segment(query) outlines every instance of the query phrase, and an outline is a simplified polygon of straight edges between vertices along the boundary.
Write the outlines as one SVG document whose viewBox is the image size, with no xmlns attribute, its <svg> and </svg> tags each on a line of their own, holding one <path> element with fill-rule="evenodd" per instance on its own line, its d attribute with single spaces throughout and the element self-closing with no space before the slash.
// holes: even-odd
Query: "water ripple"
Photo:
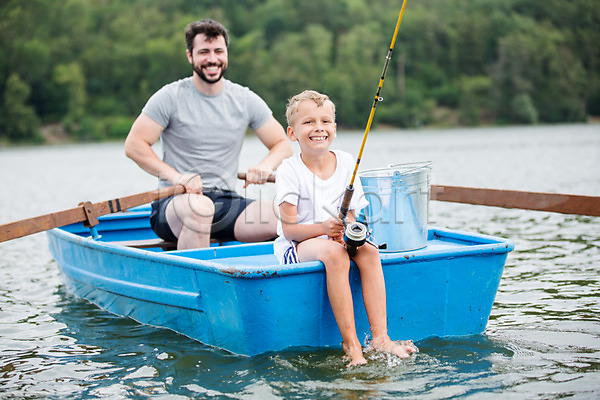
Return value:
<svg viewBox="0 0 600 400">
<path fill-rule="evenodd" d="M 152 397 L 171 399 L 219 398 L 228 399 L 401 398 L 420 399 L 473 398 L 477 399 L 572 398 L 591 399 L 600 395 L 600 218 L 431 202 L 431 221 L 434 225 L 510 238 L 517 248 L 509 255 L 485 335 L 448 339 L 430 338 L 417 343 L 421 353 L 407 360 L 370 354 L 369 365 L 346 369 L 341 350 L 300 348 L 246 358 L 207 346 L 166 330 L 147 326 L 110 314 L 68 293 L 42 234 L 0 244 L 0 397 L 66 399 L 98 398 L 133 399 Z M 551 127 L 428 132 L 385 132 L 366 147 L 364 168 L 376 168 L 387 162 L 434 160 L 435 179 L 444 184 L 577 193 L 596 195 L 600 192 L 600 129 L 586 125 L 579 127 Z M 121 143 L 45 148 L 1 150 L 0 165 L 4 182 L 29 201 L 17 201 L 15 196 L 0 197 L 0 221 L 3 222 L 70 207 L 82 200 L 96 200 L 148 190 L 156 183 L 124 158 Z M 257 140 L 244 146 L 248 151 L 240 166 L 253 165 L 263 145 Z M 358 136 L 348 132 L 336 138 L 341 148 L 354 153 Z M 105 177 L 107 166 L 121 178 L 102 184 L 89 176 Z M 80 184 L 74 185 L 55 178 L 69 175 Z M 89 159 L 106 160 L 97 165 Z M 5 173 L 17 169 L 19 174 Z"/>
</svg>

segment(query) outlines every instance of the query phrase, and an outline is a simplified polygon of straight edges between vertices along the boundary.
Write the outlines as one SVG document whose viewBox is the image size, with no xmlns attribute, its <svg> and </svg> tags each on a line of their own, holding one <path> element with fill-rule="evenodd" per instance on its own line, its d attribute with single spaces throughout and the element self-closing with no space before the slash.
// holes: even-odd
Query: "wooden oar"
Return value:
<svg viewBox="0 0 600 400">
<path fill-rule="evenodd" d="M 600 197 L 579 195 L 492 189 L 437 185 L 431 185 L 431 200 L 490 206 L 581 215 L 600 216 Z M 97 203 L 85 202 L 74 208 L 0 225 L 0 242 L 6 241 L 78 222 L 86 222 L 93 226 L 97 223 L 97 217 L 125 210 L 129 208 L 149 203 L 155 200 L 186 192 L 183 186 L 178 185 L 166 188 L 150 191 Z M 245 180 L 246 173 L 239 173 L 237 178 Z M 267 182 L 275 182 L 275 175 L 270 175 Z"/>
<path fill-rule="evenodd" d="M 431 200 L 508 208 L 581 215 L 600 216 L 600 197 L 568 194 L 564 194 L 493 189 L 438 185 L 431 185 Z M 245 180 L 246 173 L 239 173 L 237 178 Z M 268 182 L 275 182 L 275 175 L 268 177 Z"/>
<path fill-rule="evenodd" d="M 245 181 L 246 179 L 247 174 L 243 172 L 239 172 L 237 176 L 238 176 L 238 179 L 243 180 Z M 272 174 L 268 176 L 267 180 L 268 181 L 266 182 L 273 183 L 275 182 L 276 176 L 273 174 Z"/>
<path fill-rule="evenodd" d="M 155 190 L 105 201 L 93 204 L 89 202 L 82 203 L 77 207 L 48 214 L 0 225 L 0 242 L 6 241 L 44 231 L 78 222 L 85 222 L 92 226 L 96 225 L 98 216 L 114 213 L 125 210 L 129 208 L 149 203 L 155 200 L 175 195 L 184 193 L 185 189 L 181 184 L 169 187 Z"/>
<path fill-rule="evenodd" d="M 455 186 L 431 185 L 431 196 L 432 200 L 498 207 L 530 210 L 582 215 L 600 216 L 600 197 L 579 195 L 521 191 L 463 187 Z"/>
</svg>

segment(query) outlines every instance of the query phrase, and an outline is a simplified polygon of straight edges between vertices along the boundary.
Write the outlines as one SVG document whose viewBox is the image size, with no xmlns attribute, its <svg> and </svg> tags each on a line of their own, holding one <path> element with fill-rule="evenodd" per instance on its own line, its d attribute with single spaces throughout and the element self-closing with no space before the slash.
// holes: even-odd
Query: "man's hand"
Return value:
<svg viewBox="0 0 600 400">
<path fill-rule="evenodd" d="M 245 188 L 252 184 L 265 184 L 268 178 L 273 172 L 273 170 L 259 167 L 260 166 L 256 166 L 248 169 L 246 176 L 246 180 L 243 187 Z"/>
<path fill-rule="evenodd" d="M 181 175 L 173 184 L 183 185 L 186 189 L 186 193 L 202 194 L 203 183 L 200 175 L 193 173 L 187 173 Z"/>
</svg>

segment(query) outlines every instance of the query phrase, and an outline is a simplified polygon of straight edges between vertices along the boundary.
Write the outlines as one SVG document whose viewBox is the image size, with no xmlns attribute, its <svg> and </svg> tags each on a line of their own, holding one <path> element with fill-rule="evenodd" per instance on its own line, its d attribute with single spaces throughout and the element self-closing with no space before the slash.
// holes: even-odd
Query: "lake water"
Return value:
<svg viewBox="0 0 600 400">
<path fill-rule="evenodd" d="M 417 343 L 421 352 L 412 359 L 375 358 L 365 367 L 345 369 L 340 350 L 285 351 L 250 357 L 232 355 L 171 332 L 118 317 L 68 293 L 48 249 L 45 233 L 0 244 L 0 398 L 96 398 L 127 399 L 153 397 L 164 399 L 212 398 L 258 399 L 373 398 L 444 399 L 455 398 L 550 399 L 561 398 L 592 399 L 600 398 L 600 218 L 446 203 L 431 202 L 430 224 L 510 238 L 517 246 L 509 256 L 485 335 L 448 339 L 431 338 Z M 600 125 L 561 125 L 557 126 L 371 132 L 361 163 L 361 170 L 414 161 L 434 160 L 433 183 L 440 184 L 592 195 L 600 196 Z M 84 200 L 99 201 L 153 189 L 157 183 L 125 157 L 120 143 L 0 149 L 0 224 L 71 207 Z M 363 132 L 338 132 L 336 147 L 356 155 Z M 247 167 L 265 154 L 257 140 L 247 139 L 240 168 Z M 250 196 L 272 196 L 272 186 L 252 191 Z"/>
</svg>

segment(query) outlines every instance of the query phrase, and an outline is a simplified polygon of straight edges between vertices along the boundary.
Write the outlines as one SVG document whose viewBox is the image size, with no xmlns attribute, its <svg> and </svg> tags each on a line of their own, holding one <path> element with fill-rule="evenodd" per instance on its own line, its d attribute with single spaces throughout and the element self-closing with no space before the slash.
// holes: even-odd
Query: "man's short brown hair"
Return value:
<svg viewBox="0 0 600 400">
<path fill-rule="evenodd" d="M 192 53 L 195 36 L 199 34 L 204 34 L 209 42 L 220 36 L 224 38 L 226 45 L 229 46 L 229 36 L 226 28 L 220 23 L 210 19 L 204 19 L 204 20 L 192 22 L 187 25 L 185 29 L 186 43 L 187 49 Z"/>
</svg>

